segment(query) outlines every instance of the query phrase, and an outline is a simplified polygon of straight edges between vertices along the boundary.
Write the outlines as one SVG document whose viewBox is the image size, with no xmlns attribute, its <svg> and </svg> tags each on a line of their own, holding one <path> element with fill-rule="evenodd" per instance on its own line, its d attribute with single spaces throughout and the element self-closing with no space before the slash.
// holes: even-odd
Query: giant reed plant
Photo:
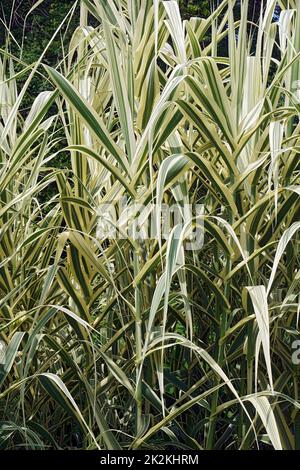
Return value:
<svg viewBox="0 0 300 470">
<path fill-rule="evenodd" d="M 24 64 L 6 50 L 1 51 L 0 70 L 0 191 L 1 195 L 0 278 L 0 336 L 6 352 L 0 374 L 0 446 L 5 449 L 15 448 L 186 449 L 299 449 L 299 367 L 292 362 L 293 342 L 299 338 L 299 119 L 299 101 L 300 13 L 295 2 L 267 0 L 257 26 L 248 21 L 248 0 L 242 0 L 237 18 L 234 0 L 224 0 L 208 19 L 195 18 L 182 22 L 176 0 L 82 0 L 79 25 L 72 38 L 66 58 L 56 69 L 43 65 L 43 56 L 36 65 Z M 154 202 L 157 211 L 164 204 L 203 205 L 202 214 L 184 213 L 184 226 L 177 225 L 168 238 L 111 237 L 100 229 L 105 224 L 104 204 L 114 208 L 119 231 L 126 227 L 131 212 L 119 208 L 125 197 L 129 208 L 136 202 L 150 211 Z M 33 74 L 42 73 L 50 91 L 38 95 L 28 116 L 24 118 L 21 104 Z M 202 223 L 205 233 L 201 249 L 186 250 L 188 233 Z M 71 170 L 54 170 L 52 160 L 61 150 L 70 154 Z M 56 195 L 44 204 L 43 192 L 50 184 L 56 188 Z M 13 72 L 17 61 L 21 72 Z"/>
</svg>

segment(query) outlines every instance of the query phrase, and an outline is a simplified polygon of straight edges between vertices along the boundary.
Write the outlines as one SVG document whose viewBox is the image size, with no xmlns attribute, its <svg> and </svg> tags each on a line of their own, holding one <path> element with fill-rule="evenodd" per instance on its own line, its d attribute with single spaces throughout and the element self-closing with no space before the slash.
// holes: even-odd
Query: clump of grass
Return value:
<svg viewBox="0 0 300 470">
<path fill-rule="evenodd" d="M 0 159 L 1 226 L 0 249 L 0 334 L 7 351 L 0 373 L 1 448 L 165 449 L 254 449 L 259 448 L 294 449 L 299 447 L 299 392 L 298 367 L 292 361 L 293 341 L 299 339 L 298 321 L 299 311 L 299 102 L 294 87 L 299 71 L 300 13 L 291 2 L 268 1 L 255 31 L 248 21 L 248 1 L 243 2 L 237 19 L 233 1 L 223 1 L 207 20 L 195 18 L 182 22 L 177 1 L 123 1 L 85 0 L 81 2 L 80 23 L 70 42 L 68 54 L 56 69 L 43 65 L 43 59 L 17 74 L 13 71 L 16 58 L 3 51 L 0 62 Z M 98 235 L 102 204 L 111 204 L 119 217 L 119 205 L 124 197 L 147 207 L 182 201 L 186 205 L 202 204 L 205 211 L 198 217 L 185 216 L 185 227 L 175 226 L 168 239 L 113 238 Z M 38 95 L 25 122 L 20 109 L 30 81 L 38 69 L 48 81 L 49 91 Z M 202 249 L 186 250 L 186 235 L 201 222 L 205 230 Z M 59 150 L 70 156 L 70 168 L 54 168 L 51 163 Z M 49 201 L 40 200 L 41 193 L 55 182 L 57 190 Z M 21 89 L 17 86 L 21 74 L 32 71 Z M 67 146 L 57 149 L 57 135 L 62 135 Z M 228 43 L 228 56 L 220 56 L 220 46 Z M 278 6 L 282 9 L 279 18 L 273 15 Z"/>
</svg>

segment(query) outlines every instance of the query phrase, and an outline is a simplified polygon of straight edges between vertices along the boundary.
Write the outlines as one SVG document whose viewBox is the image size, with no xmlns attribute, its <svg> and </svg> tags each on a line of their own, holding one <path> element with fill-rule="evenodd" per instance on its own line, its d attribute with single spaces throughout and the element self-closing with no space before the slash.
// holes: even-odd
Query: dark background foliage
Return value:
<svg viewBox="0 0 300 470">
<path fill-rule="evenodd" d="M 19 58 L 22 50 L 22 59 L 24 63 L 29 64 L 34 62 L 38 59 L 49 42 L 54 33 L 64 19 L 74 3 L 74 0 L 46 0 L 26 17 L 27 14 L 36 2 L 36 0 L 0 0 L 2 21 L 7 25 L 9 25 L 14 37 L 10 39 L 10 48 L 15 55 Z M 43 62 L 52 66 L 58 63 L 61 59 L 63 55 L 63 47 L 67 47 L 70 38 L 78 22 L 78 16 L 76 13 L 71 20 L 69 27 L 67 29 L 67 20 L 53 41 L 46 54 Z M 36 75 L 30 86 L 29 93 L 27 93 L 23 103 L 23 109 L 25 110 L 29 108 L 32 102 L 32 98 L 36 96 L 44 90 L 45 84 L 42 78 Z M 0 46 L 4 47 L 6 35 L 6 30 L 3 24 L 0 28 Z M 22 42 L 24 38 L 24 47 L 22 49 Z"/>
</svg>

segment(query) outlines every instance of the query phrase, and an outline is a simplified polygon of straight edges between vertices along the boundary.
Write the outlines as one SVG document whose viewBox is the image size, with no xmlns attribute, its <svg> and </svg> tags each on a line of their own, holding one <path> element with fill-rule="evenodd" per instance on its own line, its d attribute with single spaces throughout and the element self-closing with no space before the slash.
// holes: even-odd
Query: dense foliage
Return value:
<svg viewBox="0 0 300 470">
<path fill-rule="evenodd" d="M 0 58 L 0 445 L 2 449 L 34 448 L 135 449 L 299 449 L 299 355 L 293 353 L 299 339 L 299 218 L 300 212 L 299 139 L 300 13 L 295 0 L 267 0 L 257 25 L 251 21 L 250 1 L 223 0 L 207 18 L 191 18 L 183 23 L 177 0 L 83 0 L 73 18 L 77 26 L 62 30 L 64 55 L 56 55 L 58 36 L 51 47 L 60 63 L 32 49 L 33 66 L 19 59 L 17 45 L 2 48 Z M 132 227 L 139 214 L 135 206 L 145 207 L 144 219 L 154 214 L 158 228 L 163 207 L 179 206 L 184 224 L 170 217 L 172 231 L 165 240 L 158 229 L 154 236 L 136 237 Z M 205 229 L 200 246 L 191 244 L 191 236 Z M 62 153 L 69 162 L 66 166 L 54 164 Z M 55 12 L 50 11 L 51 29 L 59 23 Z M 180 4 L 184 16 L 189 2 Z M 25 114 L 24 108 L 33 98 L 33 103 Z M 43 88 L 33 86 L 37 78 Z M 118 228 L 112 237 L 112 223 Z"/>
</svg>

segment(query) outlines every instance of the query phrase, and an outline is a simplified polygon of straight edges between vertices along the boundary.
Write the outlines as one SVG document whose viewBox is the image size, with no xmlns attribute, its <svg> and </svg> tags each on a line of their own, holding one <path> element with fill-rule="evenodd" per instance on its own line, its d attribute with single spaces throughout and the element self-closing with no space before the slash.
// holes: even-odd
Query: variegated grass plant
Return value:
<svg viewBox="0 0 300 470">
<path fill-rule="evenodd" d="M 82 0 L 80 22 L 63 61 L 55 68 L 42 65 L 44 56 L 35 64 L 26 64 L 9 53 L 9 46 L 0 53 L 0 194 L 0 337 L 6 350 L 0 373 L 0 444 L 1 448 L 170 449 L 294 449 L 300 446 L 299 366 L 292 359 L 294 341 L 299 339 L 299 194 L 299 102 L 300 12 L 296 1 L 266 0 L 257 25 L 248 21 L 248 0 L 242 0 L 240 9 L 234 0 L 223 0 L 208 19 L 195 18 L 182 22 L 176 0 Z M 101 205 L 112 204 L 119 219 L 119 203 L 123 197 L 148 207 L 154 202 L 159 209 L 165 203 L 203 204 L 203 215 L 186 218 L 184 227 L 175 226 L 167 240 L 100 237 Z M 37 96 L 29 114 L 24 118 L 22 100 L 35 73 L 43 74 L 49 90 Z M 202 249 L 186 251 L 186 236 L 201 220 L 205 227 Z M 52 161 L 60 151 L 69 153 L 71 170 L 53 168 Z M 56 194 L 44 203 L 42 195 L 49 185 L 55 185 Z"/>
</svg>

